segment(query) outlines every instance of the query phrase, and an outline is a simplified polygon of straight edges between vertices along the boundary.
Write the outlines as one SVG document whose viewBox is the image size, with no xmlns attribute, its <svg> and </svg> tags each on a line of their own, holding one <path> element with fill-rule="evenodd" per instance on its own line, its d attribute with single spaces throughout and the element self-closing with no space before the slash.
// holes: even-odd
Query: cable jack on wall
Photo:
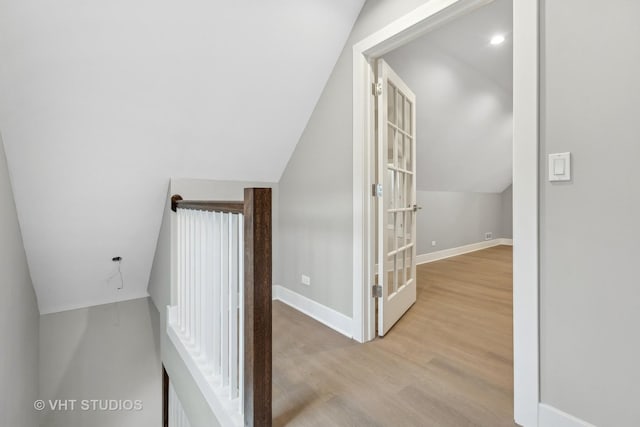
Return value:
<svg viewBox="0 0 640 427">
<path fill-rule="evenodd" d="M 122 257 L 118 256 L 112 258 L 113 263 L 114 262 L 118 264 L 117 265 L 118 271 L 112 275 L 109 279 L 109 281 L 114 278 L 114 277 L 119 276 L 120 280 L 120 286 L 115 289 L 120 290 L 122 290 L 124 286 L 123 273 L 122 275 L 121 267 Z"/>
</svg>

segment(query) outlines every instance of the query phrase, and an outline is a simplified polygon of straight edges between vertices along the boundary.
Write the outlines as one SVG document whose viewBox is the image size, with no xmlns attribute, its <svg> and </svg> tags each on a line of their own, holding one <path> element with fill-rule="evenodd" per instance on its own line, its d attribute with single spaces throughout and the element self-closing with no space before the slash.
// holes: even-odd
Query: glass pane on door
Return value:
<svg viewBox="0 0 640 427">
<path fill-rule="evenodd" d="M 388 102 L 387 115 L 387 119 L 389 123 L 394 124 L 396 123 L 396 89 L 390 82 L 387 85 Z"/>
<path fill-rule="evenodd" d="M 396 123 L 399 129 L 404 129 L 404 98 L 400 90 L 396 91 L 396 113 L 397 121 Z"/>
<path fill-rule="evenodd" d="M 405 165 L 404 169 L 410 172 L 413 172 L 413 164 L 412 141 L 412 137 L 404 136 L 403 141 L 404 139 L 404 147 L 403 154 L 404 152 Z"/>
<path fill-rule="evenodd" d="M 404 106 L 403 111 L 404 115 L 403 124 L 404 125 L 403 130 L 409 134 L 410 135 L 411 135 L 412 129 L 412 108 L 411 104 L 409 100 L 405 98 L 404 101 Z"/>
</svg>

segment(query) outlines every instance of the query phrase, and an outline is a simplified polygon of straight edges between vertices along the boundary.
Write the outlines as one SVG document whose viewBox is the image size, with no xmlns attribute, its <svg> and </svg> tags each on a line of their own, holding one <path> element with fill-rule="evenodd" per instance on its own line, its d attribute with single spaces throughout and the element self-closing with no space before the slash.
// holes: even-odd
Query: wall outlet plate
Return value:
<svg viewBox="0 0 640 427">
<path fill-rule="evenodd" d="M 485 240 L 491 240 L 493 238 L 493 234 L 492 232 L 488 232 L 486 233 L 485 234 Z"/>
<path fill-rule="evenodd" d="M 303 274 L 301 277 L 301 283 L 304 285 L 309 286 L 311 285 L 311 281 L 310 277 Z"/>
<path fill-rule="evenodd" d="M 431 246 L 434 247 L 438 244 L 437 243 L 435 240 L 431 242 Z"/>
</svg>

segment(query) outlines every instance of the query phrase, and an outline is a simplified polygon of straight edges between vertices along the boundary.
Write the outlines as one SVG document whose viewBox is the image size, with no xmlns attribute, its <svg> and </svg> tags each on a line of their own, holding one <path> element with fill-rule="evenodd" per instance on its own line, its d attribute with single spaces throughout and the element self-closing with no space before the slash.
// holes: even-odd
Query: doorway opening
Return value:
<svg viewBox="0 0 640 427">
<path fill-rule="evenodd" d="M 391 327 L 416 300 L 411 290 L 420 280 L 414 266 L 418 255 L 429 256 L 430 252 L 419 254 L 420 232 L 416 230 L 418 203 L 415 193 L 421 184 L 412 184 L 420 174 L 420 167 L 410 169 L 408 165 L 420 156 L 420 147 L 411 151 L 411 139 L 415 137 L 420 145 L 420 129 L 412 132 L 401 120 L 398 114 L 399 98 L 404 105 L 408 100 L 416 124 L 415 111 L 420 111 L 421 99 L 419 93 L 412 107 L 408 91 L 398 90 L 403 83 L 395 78 L 384 80 L 385 67 L 380 59 L 391 61 L 388 56 L 400 47 L 405 48 L 426 34 L 432 38 L 446 26 L 473 13 L 483 13 L 483 6 L 498 8 L 502 0 L 451 0 L 426 4 L 354 46 L 354 338 L 363 342 L 387 333 Z M 537 421 L 538 394 L 537 291 L 538 287 L 537 230 L 537 151 L 538 143 L 537 110 L 538 106 L 537 55 L 537 1 L 514 3 L 512 34 L 489 34 L 485 40 L 487 47 L 495 47 L 511 37 L 514 44 L 513 127 L 513 239 L 516 243 L 516 251 L 513 256 L 513 369 L 514 417 L 517 423 L 535 425 Z M 477 120 L 487 119 L 480 112 L 488 110 L 485 99 L 468 108 L 475 111 Z M 485 230 L 488 240 L 508 239 L 503 230 Z M 394 91 L 394 122 L 387 120 L 391 108 L 385 90 Z M 459 166 L 454 162 L 447 167 L 460 175 L 467 175 L 471 168 L 455 169 Z M 476 184 L 491 182 L 498 186 L 494 175 L 486 182 L 475 176 Z M 492 163 L 478 159 L 480 164 L 491 173 Z M 423 238 L 423 243 L 438 246 L 437 239 L 429 240 Z M 381 135 L 382 145 L 375 146 L 376 132 Z M 438 177 L 446 177 L 446 168 L 434 174 Z M 374 93 L 383 93 L 382 97 L 370 96 L 372 86 Z M 510 254 L 504 264 L 511 266 Z M 402 160 L 397 156 L 402 149 Z M 397 143 L 399 134 L 403 143 Z"/>
<path fill-rule="evenodd" d="M 512 0 L 498 0 L 456 19 L 376 59 L 376 107 L 375 170 L 378 189 L 376 193 L 375 232 L 376 276 L 378 288 L 377 331 L 383 337 L 416 300 L 416 287 L 421 278 L 416 276 L 416 264 L 422 264 L 512 242 L 512 142 L 513 138 L 512 105 L 513 92 L 512 75 Z M 509 291 L 508 302 L 510 311 L 511 295 Z"/>
</svg>

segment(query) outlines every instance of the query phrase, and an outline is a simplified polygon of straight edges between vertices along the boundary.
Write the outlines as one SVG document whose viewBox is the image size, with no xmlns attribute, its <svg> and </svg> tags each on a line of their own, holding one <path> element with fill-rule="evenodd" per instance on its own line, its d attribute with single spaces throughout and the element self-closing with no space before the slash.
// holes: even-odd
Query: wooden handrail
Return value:
<svg viewBox="0 0 640 427">
<path fill-rule="evenodd" d="M 178 208 L 185 209 L 230 213 L 244 213 L 244 202 L 238 201 L 210 201 L 188 200 L 183 200 L 180 195 L 174 195 L 171 199 L 171 208 L 175 213 Z"/>
<path fill-rule="evenodd" d="M 173 195 L 171 198 L 171 210 L 174 212 L 178 211 L 177 210 L 177 204 L 178 202 L 183 200 L 183 198 L 179 195 Z"/>
</svg>

